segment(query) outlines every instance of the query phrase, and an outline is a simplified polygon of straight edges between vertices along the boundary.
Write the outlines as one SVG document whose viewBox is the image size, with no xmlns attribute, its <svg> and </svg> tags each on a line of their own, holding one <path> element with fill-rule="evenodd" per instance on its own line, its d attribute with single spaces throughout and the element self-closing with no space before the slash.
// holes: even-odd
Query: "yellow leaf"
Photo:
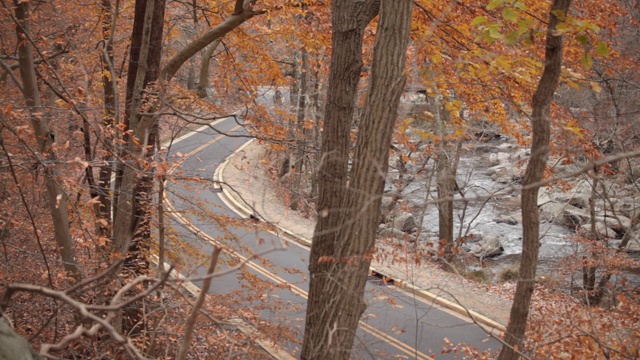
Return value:
<svg viewBox="0 0 640 360">
<path fill-rule="evenodd" d="M 511 70 L 511 63 L 510 63 L 508 58 L 502 56 L 498 56 L 496 59 L 496 63 L 499 67 L 508 72 Z"/>
<path fill-rule="evenodd" d="M 599 83 L 595 82 L 591 81 L 593 82 L 590 82 L 590 86 L 593 91 L 597 93 L 599 93 L 603 90 L 602 89 Z"/>
<path fill-rule="evenodd" d="M 567 81 L 566 83 L 571 87 L 577 90 L 580 90 L 580 86 L 576 83 L 572 81 Z"/>
<path fill-rule="evenodd" d="M 583 133 L 581 128 L 577 127 L 569 126 L 565 126 L 565 130 L 566 130 L 576 135 L 580 138 L 583 138 Z"/>
</svg>

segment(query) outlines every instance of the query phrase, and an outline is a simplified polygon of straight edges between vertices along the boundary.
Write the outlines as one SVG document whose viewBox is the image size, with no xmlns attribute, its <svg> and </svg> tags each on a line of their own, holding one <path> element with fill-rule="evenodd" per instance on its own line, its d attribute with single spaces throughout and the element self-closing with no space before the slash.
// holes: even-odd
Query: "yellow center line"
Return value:
<svg viewBox="0 0 640 360">
<path fill-rule="evenodd" d="M 199 152 L 218 141 L 226 137 L 226 135 L 219 135 L 202 145 L 187 153 L 182 156 L 181 160 L 172 166 L 169 171 L 169 174 L 174 173 L 177 168 L 180 165 L 190 157 Z M 234 131 L 242 127 L 242 125 L 237 125 L 228 131 L 229 133 Z"/>
<path fill-rule="evenodd" d="M 235 251 L 227 248 L 212 237 L 202 231 L 194 225 L 174 208 L 169 199 L 165 197 L 164 202 L 170 211 L 170 216 L 189 229 L 197 236 L 199 236 L 216 246 L 225 247 L 224 252 L 240 262 L 244 262 L 246 266 L 277 284 L 286 285 L 294 294 L 302 297 L 308 300 L 308 293 L 304 290 L 294 284 L 288 282 L 278 275 L 271 273 L 268 269 L 264 268 Z M 433 360 L 429 356 L 370 325 L 360 320 L 359 325 L 362 330 L 394 347 L 406 354 L 417 359 L 424 360 Z M 173 173 L 188 157 L 192 156 L 225 137 L 225 135 L 220 135 L 184 155 L 178 163 L 171 167 L 169 173 Z M 230 130 L 230 132 L 238 129 L 242 125 L 238 125 Z"/>
</svg>

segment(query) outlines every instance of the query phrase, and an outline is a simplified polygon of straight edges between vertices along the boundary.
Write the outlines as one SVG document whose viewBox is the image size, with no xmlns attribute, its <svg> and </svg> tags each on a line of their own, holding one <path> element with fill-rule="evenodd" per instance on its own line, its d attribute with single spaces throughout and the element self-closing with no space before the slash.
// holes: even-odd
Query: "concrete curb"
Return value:
<svg viewBox="0 0 640 360">
<path fill-rule="evenodd" d="M 233 157 L 234 157 L 246 147 L 250 145 L 255 140 L 251 139 L 237 149 L 222 162 L 222 164 L 217 167 L 214 173 L 213 179 L 214 183 L 214 188 L 218 188 L 222 190 L 217 194 L 223 202 L 231 209 L 238 214 L 246 218 L 253 214 L 252 210 L 248 208 L 238 199 L 229 194 L 229 190 L 224 190 L 221 186 L 225 183 L 224 178 L 224 170 L 230 162 Z"/>
<path fill-rule="evenodd" d="M 394 286 L 424 299 L 456 313 L 482 326 L 485 331 L 492 334 L 496 331 L 505 332 L 507 328 L 502 324 L 472 310 L 469 310 L 458 304 L 443 298 L 426 290 L 420 289 L 413 285 L 404 281 L 385 274 L 384 272 L 371 267 L 370 271 L 376 275 L 388 279 L 393 282 Z M 253 214 L 253 211 L 244 205 L 241 199 L 236 198 L 232 191 L 221 191 L 218 195 L 226 205 L 241 216 L 248 217 Z M 216 170 L 214 174 L 214 180 L 224 184 L 224 170 L 231 160 L 240 152 L 254 140 L 250 140 L 235 151 L 229 156 L 225 160 Z M 305 246 L 311 246 L 311 240 L 299 234 L 294 233 L 286 229 L 274 224 L 282 233 L 278 235 L 286 235 L 287 240 L 294 241 Z"/>
</svg>

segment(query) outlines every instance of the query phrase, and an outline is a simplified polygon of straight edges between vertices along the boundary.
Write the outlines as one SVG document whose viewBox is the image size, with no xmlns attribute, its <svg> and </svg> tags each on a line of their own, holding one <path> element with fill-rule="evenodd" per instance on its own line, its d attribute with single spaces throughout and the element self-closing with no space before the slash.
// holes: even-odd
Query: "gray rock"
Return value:
<svg viewBox="0 0 640 360">
<path fill-rule="evenodd" d="M 529 157 L 530 155 L 530 149 L 519 149 L 512 154 L 511 154 L 509 158 L 512 162 L 516 162 L 524 159 Z"/>
<path fill-rule="evenodd" d="M 567 203 L 574 206 L 581 208 L 589 208 L 589 201 L 591 198 L 591 192 L 586 193 L 584 192 L 570 192 L 568 193 L 562 193 L 554 194 L 553 197 L 554 200 L 561 203 Z"/>
<path fill-rule="evenodd" d="M 405 232 L 410 232 L 414 230 L 417 226 L 414 215 L 410 213 L 405 212 L 401 212 L 393 218 L 393 228 L 400 231 Z"/>
<path fill-rule="evenodd" d="M 604 222 L 598 221 L 596 221 L 595 226 L 596 233 L 601 237 L 604 238 L 604 237 L 613 239 L 617 237 L 618 235 L 611 227 L 607 226 Z"/>
<path fill-rule="evenodd" d="M 543 205 L 539 208 L 541 220 L 554 223 L 559 225 L 563 225 L 573 229 L 580 225 L 585 224 L 590 218 L 586 211 L 569 204 L 551 201 Z"/>
<path fill-rule="evenodd" d="M 549 194 L 550 194 L 550 190 L 549 189 L 545 187 L 541 187 L 539 190 L 538 195 L 538 206 L 541 206 L 548 203 L 552 201 L 552 200 Z"/>
<path fill-rule="evenodd" d="M 628 252 L 640 252 L 640 232 L 634 232 L 634 234 L 632 235 L 630 240 L 627 245 L 626 250 Z"/>
<path fill-rule="evenodd" d="M 595 231 L 597 235 L 600 239 L 607 238 L 613 239 L 617 236 L 616 232 L 601 221 L 596 221 L 595 226 Z M 588 234 L 591 232 L 591 224 L 587 222 L 579 227 Z"/>
<path fill-rule="evenodd" d="M 496 148 L 502 150 L 512 149 L 515 148 L 515 145 L 511 143 L 502 143 L 498 145 L 497 144 Z"/>
<path fill-rule="evenodd" d="M 501 215 L 494 221 L 497 223 L 502 223 L 510 225 L 517 225 L 519 222 L 517 218 L 516 220 L 516 216 L 505 215 Z"/>
<path fill-rule="evenodd" d="M 505 168 L 505 165 L 501 164 L 498 164 L 498 165 L 490 167 L 484 171 L 484 174 L 488 176 L 491 176 L 495 174 L 500 170 Z"/>
<path fill-rule="evenodd" d="M 478 258 L 482 259 L 486 258 L 493 257 L 500 255 L 505 251 L 499 240 L 498 236 L 486 236 L 482 241 L 478 242 L 478 246 L 471 251 L 472 254 Z"/>
<path fill-rule="evenodd" d="M 496 171 L 491 177 L 495 181 L 502 184 L 508 184 L 521 179 L 523 174 L 521 169 L 514 166 L 504 167 Z"/>
<path fill-rule="evenodd" d="M 383 228 L 379 233 L 380 237 L 391 238 L 401 238 L 406 235 L 406 233 L 396 229 L 392 228 Z"/>
<path fill-rule="evenodd" d="M 597 221 L 604 223 L 607 226 L 613 229 L 620 230 L 625 230 L 631 226 L 631 220 L 627 217 L 623 215 L 614 216 L 610 212 L 604 216 L 596 217 Z"/>
<path fill-rule="evenodd" d="M 392 197 L 388 196 L 383 196 L 381 202 L 381 209 L 382 209 L 386 211 L 392 203 L 393 201 Z"/>
<path fill-rule="evenodd" d="M 564 209 L 562 213 L 562 224 L 571 229 L 575 229 L 576 227 L 589 222 L 590 218 L 589 214 L 584 210 L 571 205 L 567 205 Z"/>
<path fill-rule="evenodd" d="M 558 224 L 562 224 L 562 213 L 567 205 L 551 201 L 545 203 L 539 207 L 540 216 L 540 220 L 548 222 L 552 222 Z"/>
<path fill-rule="evenodd" d="M 0 360 L 38 360 L 42 359 L 40 355 L 34 351 L 26 339 L 17 334 L 8 324 L 3 317 L 0 317 Z"/>
<path fill-rule="evenodd" d="M 640 224 L 637 224 L 631 228 L 627 229 L 627 234 L 624 235 L 630 237 L 629 241 L 626 246 L 626 251 L 629 252 L 640 252 Z"/>
</svg>

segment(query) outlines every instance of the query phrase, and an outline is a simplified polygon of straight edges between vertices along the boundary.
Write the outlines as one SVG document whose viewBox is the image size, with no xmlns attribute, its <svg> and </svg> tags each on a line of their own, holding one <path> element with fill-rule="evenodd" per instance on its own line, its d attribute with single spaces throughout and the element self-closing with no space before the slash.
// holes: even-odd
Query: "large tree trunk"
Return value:
<svg viewBox="0 0 640 360">
<path fill-rule="evenodd" d="M 310 289 L 307 308 L 304 340 L 301 359 L 314 359 L 326 345 L 322 338 L 324 334 L 321 323 L 325 317 L 324 306 L 328 304 L 324 287 L 330 281 L 329 262 L 319 260 L 333 258 L 337 233 L 344 214 L 341 210 L 341 202 L 346 196 L 350 128 L 354 113 L 358 84 L 362 69 L 362 42 L 365 28 L 378 13 L 379 1 L 358 2 L 341 0 L 332 2 L 332 51 L 322 139 L 320 164 L 317 173 L 317 180 L 319 197 L 317 207 L 318 217 L 314 232 L 309 264 L 310 278 Z M 358 15 L 362 18 L 352 18 Z"/>
<path fill-rule="evenodd" d="M 315 227 L 309 265 L 313 283 L 314 274 L 320 274 L 325 265 L 318 262 L 320 258 L 333 256 L 337 230 L 344 215 L 339 206 L 335 206 L 346 197 L 347 172 L 350 129 L 354 113 L 357 88 L 363 65 L 361 52 L 364 29 L 377 14 L 380 1 L 374 0 L 363 2 L 352 0 L 332 2 L 332 30 L 332 54 L 323 129 L 320 164 L 317 173 L 319 198 L 317 207 L 319 216 Z M 350 16 L 361 16 L 355 20 Z"/>
<path fill-rule="evenodd" d="M 307 109 L 307 105 L 309 76 L 308 51 L 303 47 L 301 51 L 301 70 L 299 75 L 300 79 L 299 84 L 299 93 L 297 105 L 297 134 L 298 140 L 296 141 L 297 147 L 295 154 L 295 168 L 298 175 L 301 174 L 303 167 L 303 159 L 306 154 L 306 138 L 305 121 Z"/>
<path fill-rule="evenodd" d="M 540 243 L 539 236 L 538 190 L 540 186 L 536 185 L 542 180 L 549 151 L 550 131 L 550 108 L 560 77 L 562 58 L 562 36 L 555 33 L 555 29 L 560 20 L 558 14 L 567 14 L 571 0 L 555 0 L 552 6 L 547 33 L 544 69 L 532 102 L 532 126 L 533 136 L 531 150 L 531 156 L 522 183 L 523 188 L 521 201 L 523 224 L 523 248 L 518 281 L 505 338 L 505 343 L 499 355 L 498 360 L 516 360 L 519 356 L 518 351 L 521 351 L 528 318 L 531 299 L 535 286 L 535 280 Z"/>
<path fill-rule="evenodd" d="M 387 169 L 390 143 L 400 97 L 405 83 L 404 71 L 412 4 L 412 0 L 382 0 L 380 6 L 380 17 L 375 45 L 370 86 L 350 177 L 351 181 L 347 192 L 344 183 L 334 183 L 330 178 L 331 185 L 338 185 L 344 198 L 328 198 L 326 192 L 330 186 L 320 181 L 320 194 L 323 207 L 319 209 L 320 219 L 334 217 L 330 223 L 334 228 L 316 227 L 310 263 L 311 277 L 302 359 L 349 359 L 359 319 L 365 308 L 363 297 L 374 245 Z M 362 39 L 352 12 L 347 12 L 353 3 L 343 2 L 333 6 L 334 21 L 342 21 L 341 27 L 334 31 L 333 57 L 340 56 L 342 52 L 360 53 L 361 47 L 354 48 L 344 41 L 344 24 L 351 23 L 350 35 Z M 323 145 L 323 156 L 331 157 L 331 153 L 325 152 L 324 143 L 342 134 L 331 132 L 326 123 Z M 336 165 L 347 165 L 339 162 L 348 156 L 346 149 L 333 155 Z M 333 93 L 336 89 L 330 85 L 327 112 L 331 111 Z M 332 74 L 344 64 L 332 59 Z M 322 176 L 326 175 L 326 162 L 322 167 Z M 359 68 L 345 68 L 358 73 Z M 318 246 L 318 241 L 324 241 L 323 247 Z M 327 229 L 330 236 L 324 235 Z"/>
<path fill-rule="evenodd" d="M 58 177 L 61 172 L 58 167 L 55 153 L 53 149 L 54 137 L 50 131 L 46 117 L 42 113 L 42 108 L 35 70 L 32 45 L 29 39 L 29 17 L 28 2 L 14 0 L 15 12 L 17 22 L 16 31 L 18 47 L 19 67 L 22 80 L 22 92 L 31 118 L 31 122 L 37 142 L 37 149 L 43 156 L 47 163 L 44 167 L 45 176 L 44 180 L 48 196 L 48 204 L 53 223 L 55 240 L 59 249 L 65 271 L 76 281 L 81 280 L 81 272 L 76 262 L 74 245 L 71 237 L 67 207 L 67 194 L 60 185 Z"/>
</svg>

